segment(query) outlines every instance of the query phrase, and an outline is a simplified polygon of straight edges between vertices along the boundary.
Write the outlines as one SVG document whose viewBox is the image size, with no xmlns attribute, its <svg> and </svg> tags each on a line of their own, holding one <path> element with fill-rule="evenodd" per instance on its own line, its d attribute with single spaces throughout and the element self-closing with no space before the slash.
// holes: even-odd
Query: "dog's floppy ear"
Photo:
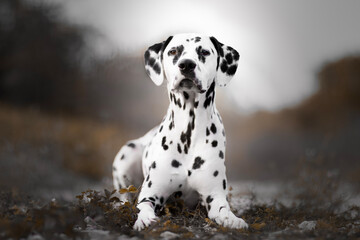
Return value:
<svg viewBox="0 0 360 240">
<path fill-rule="evenodd" d="M 145 68 L 148 75 L 157 86 L 161 85 L 164 80 L 165 76 L 164 74 L 162 62 L 163 56 L 163 52 L 170 41 L 171 41 L 172 37 L 171 35 L 167 40 L 160 43 L 155 44 L 148 48 L 144 55 L 145 64 Z"/>
<path fill-rule="evenodd" d="M 227 46 L 221 43 L 214 37 L 210 37 L 210 39 L 214 45 L 216 49 L 218 54 L 217 65 L 217 70 L 216 81 L 217 85 L 222 86 L 226 86 L 227 83 L 232 79 L 236 72 L 238 65 L 239 58 L 239 54 L 236 50 L 229 46 Z"/>
</svg>

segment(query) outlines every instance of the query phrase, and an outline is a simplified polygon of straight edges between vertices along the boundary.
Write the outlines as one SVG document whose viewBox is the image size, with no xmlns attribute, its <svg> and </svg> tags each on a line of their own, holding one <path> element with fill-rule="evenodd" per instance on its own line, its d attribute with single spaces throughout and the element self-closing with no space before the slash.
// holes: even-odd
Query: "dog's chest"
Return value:
<svg viewBox="0 0 360 240">
<path fill-rule="evenodd" d="M 189 169 L 192 169 L 196 158 L 206 158 L 211 162 L 211 154 L 218 155 L 218 147 L 224 151 L 225 145 L 225 137 L 224 130 L 220 116 L 215 108 L 212 113 L 207 115 L 193 109 L 187 111 L 177 112 L 170 108 L 168 112 L 151 142 L 146 146 L 143 157 L 143 173 L 146 176 L 154 165 L 160 166 L 156 173 L 160 176 L 164 172 L 175 174 L 179 174 L 187 176 Z"/>
</svg>

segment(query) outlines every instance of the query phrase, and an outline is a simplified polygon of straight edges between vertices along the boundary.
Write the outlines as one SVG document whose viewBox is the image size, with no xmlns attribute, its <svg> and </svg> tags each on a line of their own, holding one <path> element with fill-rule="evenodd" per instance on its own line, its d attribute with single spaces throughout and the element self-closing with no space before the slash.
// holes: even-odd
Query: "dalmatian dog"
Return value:
<svg viewBox="0 0 360 240">
<path fill-rule="evenodd" d="M 113 165 L 113 181 L 115 189 L 125 188 L 132 184 L 142 184 L 141 190 L 139 194 L 137 207 L 140 211 L 133 228 L 140 231 L 158 219 L 155 212 L 159 211 L 170 196 L 182 197 L 186 203 L 191 203 L 195 196 L 200 197 L 208 212 L 208 217 L 224 227 L 235 228 L 239 229 L 248 227 L 244 220 L 235 216 L 231 211 L 227 198 L 228 194 L 225 161 L 225 147 L 226 141 L 224 127 L 220 116 L 215 106 L 215 86 L 225 86 L 232 78 L 236 72 L 239 55 L 236 50 L 219 42 L 216 38 L 195 34 L 179 34 L 170 36 L 167 40 L 149 47 L 145 53 L 145 68 L 148 75 L 156 85 L 160 85 L 166 80 L 170 103 L 167 113 L 162 122 L 141 138 L 130 141 L 122 147 L 116 156 Z"/>
</svg>

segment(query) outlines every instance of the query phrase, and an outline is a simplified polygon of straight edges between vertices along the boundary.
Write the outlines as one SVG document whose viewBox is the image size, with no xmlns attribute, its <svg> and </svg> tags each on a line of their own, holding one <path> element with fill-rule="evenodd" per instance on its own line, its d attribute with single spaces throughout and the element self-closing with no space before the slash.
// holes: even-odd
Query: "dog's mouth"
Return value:
<svg viewBox="0 0 360 240">
<path fill-rule="evenodd" d="M 197 83 L 197 82 L 198 81 L 187 78 L 183 78 L 178 85 L 178 88 L 182 89 L 195 90 L 193 91 L 198 92 L 202 93 L 206 91 L 202 89 L 201 83 Z"/>
<path fill-rule="evenodd" d="M 184 88 L 190 89 L 195 86 L 195 84 L 193 80 L 186 78 L 180 81 L 182 82 L 179 83 L 179 87 Z"/>
</svg>

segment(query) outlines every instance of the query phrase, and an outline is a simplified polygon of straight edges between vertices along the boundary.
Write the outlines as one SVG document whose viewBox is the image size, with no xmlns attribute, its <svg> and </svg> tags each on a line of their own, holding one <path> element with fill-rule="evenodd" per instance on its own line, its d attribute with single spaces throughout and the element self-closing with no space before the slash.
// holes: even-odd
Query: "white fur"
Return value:
<svg viewBox="0 0 360 240">
<path fill-rule="evenodd" d="M 214 100 L 215 84 L 219 85 L 226 84 L 232 76 L 221 70 L 216 68 L 219 55 L 213 42 L 207 36 L 195 34 L 180 34 L 173 37 L 166 47 L 157 53 L 150 47 L 146 56 L 154 58 L 155 63 L 161 64 L 161 71 L 158 75 L 149 64 L 151 59 L 146 59 L 146 67 L 149 75 L 157 85 L 161 84 L 163 78 L 167 79 L 167 86 L 169 94 L 170 106 L 161 124 L 150 131 L 144 136 L 138 139 L 130 141 L 119 152 L 115 158 L 113 171 L 114 185 L 116 189 L 143 181 L 140 193 L 138 198 L 139 202 L 137 206 L 140 211 L 133 229 L 140 230 L 148 226 L 156 219 L 154 208 L 160 208 L 171 194 L 180 191 L 189 204 L 194 202 L 194 196 L 200 196 L 208 211 L 208 216 L 220 225 L 231 228 L 246 228 L 247 225 L 243 219 L 237 217 L 231 212 L 230 207 L 226 199 L 228 193 L 225 162 L 225 146 L 226 142 L 222 120 L 216 108 Z M 192 81 L 198 85 L 189 89 L 180 87 L 180 82 L 186 77 L 179 69 L 179 63 L 185 60 L 192 60 L 196 65 Z M 168 52 L 181 45 L 184 47 L 182 53 L 174 65 L 174 56 Z M 209 51 L 209 55 L 205 57 L 205 61 L 201 60 L 197 50 L 199 46 Z M 230 52 L 236 55 L 236 51 L 221 44 L 226 53 Z M 237 66 L 237 61 L 234 61 L 227 66 Z M 196 37 L 201 37 L 200 41 L 195 41 Z M 225 60 L 220 57 L 220 62 Z M 127 200 L 125 195 L 122 200 Z"/>
</svg>

